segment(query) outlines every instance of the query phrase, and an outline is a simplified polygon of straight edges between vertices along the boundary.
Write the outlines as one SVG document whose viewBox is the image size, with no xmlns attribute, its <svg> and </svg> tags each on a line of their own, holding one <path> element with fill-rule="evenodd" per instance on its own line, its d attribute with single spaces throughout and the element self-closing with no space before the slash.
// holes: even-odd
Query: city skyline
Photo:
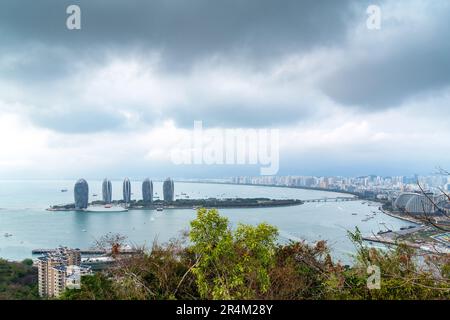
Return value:
<svg viewBox="0 0 450 320">
<path fill-rule="evenodd" d="M 276 317 L 291 308 L 285 301 L 450 301 L 450 0 L 103 0 L 1 0 L 0 13 L 0 300 L 123 301 L 172 301 L 161 310 L 166 316 L 212 318 L 243 316 Z"/>
</svg>

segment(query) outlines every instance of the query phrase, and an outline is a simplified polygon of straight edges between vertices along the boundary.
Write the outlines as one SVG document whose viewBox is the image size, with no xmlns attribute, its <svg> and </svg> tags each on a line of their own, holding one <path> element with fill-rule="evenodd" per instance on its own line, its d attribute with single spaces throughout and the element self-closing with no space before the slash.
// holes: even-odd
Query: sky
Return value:
<svg viewBox="0 0 450 320">
<path fill-rule="evenodd" d="M 279 175 L 402 175 L 434 173 L 437 166 L 450 168 L 450 2 L 445 0 L 362 1 L 236 0 L 219 1 L 203 0 L 82 0 L 1 0 L 0 8 L 0 179 L 38 179 L 147 177 L 206 178 L 260 174 L 260 165 L 237 165 L 175 164 L 170 154 L 179 141 L 192 134 L 195 121 L 202 121 L 205 131 L 230 129 L 275 130 L 279 131 Z M 67 7 L 74 4 L 81 8 L 81 30 L 70 30 L 66 27 Z M 377 4 L 381 11 L 380 29 L 367 28 L 367 6 Z"/>
</svg>

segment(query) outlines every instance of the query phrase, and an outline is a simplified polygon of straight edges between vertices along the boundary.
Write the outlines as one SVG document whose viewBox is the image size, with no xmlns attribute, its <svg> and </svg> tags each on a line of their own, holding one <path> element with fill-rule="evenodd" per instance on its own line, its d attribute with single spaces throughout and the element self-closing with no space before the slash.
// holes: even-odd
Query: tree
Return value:
<svg viewBox="0 0 450 320">
<path fill-rule="evenodd" d="M 249 299 L 261 293 L 267 292 L 270 285 L 269 270 L 274 261 L 275 243 L 277 236 L 277 229 L 266 224 L 261 224 L 256 227 L 240 224 L 234 233 L 230 228 L 226 218 L 220 216 L 217 210 L 199 209 L 195 220 L 191 222 L 191 229 L 189 235 L 193 245 L 191 249 L 197 256 L 197 261 L 192 270 L 195 275 L 200 297 L 208 299 Z"/>
<path fill-rule="evenodd" d="M 23 261 L 24 262 L 11 262 L 1 259 L 0 260 L 0 300 L 24 300 L 39 299 L 37 282 L 38 276 L 37 268 L 33 267 L 31 258 Z"/>
<path fill-rule="evenodd" d="M 307 299 L 450 299 L 450 257 L 430 254 L 418 258 L 417 251 L 402 244 L 388 250 L 375 249 L 364 245 L 359 229 L 348 235 L 356 246 L 355 263 L 350 267 L 333 262 L 325 240 L 312 245 L 302 242 L 292 242 L 288 244 L 277 244 L 277 229 L 264 223 L 255 226 L 239 224 L 234 230 L 230 227 L 227 218 L 220 216 L 217 210 L 199 209 L 188 233 L 190 243 L 183 240 L 173 240 L 163 245 L 154 244 L 150 252 L 140 252 L 135 255 L 126 255 L 121 259 L 117 259 L 115 266 L 94 275 L 83 277 L 81 290 L 69 290 L 63 295 L 63 299 L 137 299 L 141 300 L 194 299 L 286 299 L 294 300 Z M 370 290 L 367 285 L 369 265 L 380 267 L 381 288 Z"/>
<path fill-rule="evenodd" d="M 356 228 L 355 232 L 349 232 L 349 236 L 356 247 L 355 264 L 350 268 L 338 273 L 330 273 L 330 280 L 326 282 L 327 294 L 329 299 L 364 299 L 391 300 L 400 299 L 417 300 L 440 299 L 450 299 L 450 286 L 448 270 L 450 265 L 449 256 L 427 255 L 420 259 L 416 250 L 403 244 L 385 250 L 369 247 L 364 245 L 360 231 Z M 367 285 L 368 266 L 377 266 L 380 271 L 380 289 L 369 289 Z"/>
<path fill-rule="evenodd" d="M 104 274 L 102 273 L 95 273 L 97 274 L 86 276 L 81 277 L 81 289 L 66 289 L 62 295 L 59 298 L 63 300 L 115 300 L 120 298 L 116 294 L 113 281 Z"/>
</svg>

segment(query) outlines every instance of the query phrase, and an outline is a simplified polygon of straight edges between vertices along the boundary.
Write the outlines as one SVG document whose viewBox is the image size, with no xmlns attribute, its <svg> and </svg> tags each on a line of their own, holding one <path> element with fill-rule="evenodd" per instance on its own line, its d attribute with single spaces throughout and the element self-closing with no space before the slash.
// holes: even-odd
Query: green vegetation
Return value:
<svg viewBox="0 0 450 320">
<path fill-rule="evenodd" d="M 147 203 L 142 200 L 132 200 L 126 205 L 130 209 L 148 209 L 153 210 L 159 207 L 174 208 L 235 208 L 247 208 L 270 207 L 275 207 L 301 205 L 304 201 L 293 199 L 280 199 L 258 198 L 245 198 L 223 199 L 209 198 L 207 199 L 177 199 L 172 202 L 168 202 L 161 200 L 156 200 L 151 203 Z M 75 210 L 75 204 L 66 204 L 64 205 L 54 205 L 48 210 L 59 211 L 71 211 Z M 90 203 L 89 206 L 101 206 L 106 204 L 104 201 L 98 200 Z M 116 206 L 120 206 L 126 203 L 122 200 L 115 200 L 110 203 Z"/>
<path fill-rule="evenodd" d="M 246 225 L 239 225 L 234 233 L 230 230 L 227 219 L 219 216 L 217 210 L 208 210 L 203 209 L 198 211 L 198 218 L 191 222 L 191 230 L 189 235 L 193 245 L 191 249 L 198 258 L 192 270 L 195 276 L 201 299 L 250 299 L 267 292 L 270 286 L 269 270 L 274 263 L 275 247 L 277 232 L 275 228 L 265 224 L 261 224 L 255 227 Z"/>
<path fill-rule="evenodd" d="M 191 222 L 191 229 L 185 238 L 172 241 L 165 245 L 154 244 L 152 251 L 126 258 L 118 256 L 116 266 L 103 272 L 82 278 L 82 290 L 67 291 L 62 298 L 69 299 L 293 299 L 450 299 L 450 256 L 429 255 L 421 257 L 413 249 L 400 245 L 391 250 L 384 251 L 364 246 L 359 229 L 348 235 L 356 245 L 355 263 L 351 268 L 332 261 L 326 242 L 320 241 L 313 246 L 298 242 L 281 245 L 276 243 L 277 229 L 266 224 L 256 226 L 239 225 L 232 231 L 227 220 L 215 210 L 199 209 L 197 219 Z M 369 266 L 380 267 L 381 288 L 369 290 L 367 284 Z"/>
<path fill-rule="evenodd" d="M 37 269 L 32 266 L 32 260 L 28 259 L 21 262 L 10 262 L 0 259 L 0 300 L 27 300 L 38 299 L 37 278 Z"/>
</svg>

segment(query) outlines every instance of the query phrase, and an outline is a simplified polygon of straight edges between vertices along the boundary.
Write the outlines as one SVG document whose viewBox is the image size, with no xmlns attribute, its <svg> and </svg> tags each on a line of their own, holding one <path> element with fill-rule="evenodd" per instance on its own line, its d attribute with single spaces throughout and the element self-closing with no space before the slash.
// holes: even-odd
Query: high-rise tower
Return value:
<svg viewBox="0 0 450 320">
<path fill-rule="evenodd" d="M 144 203 L 152 203 L 153 201 L 153 183 L 148 178 L 144 180 L 142 184 L 142 194 Z"/>
<path fill-rule="evenodd" d="M 131 197 L 131 184 L 129 179 L 127 178 L 125 178 L 123 184 L 123 199 L 126 204 L 130 203 Z"/>
<path fill-rule="evenodd" d="M 112 201 L 112 185 L 111 181 L 105 178 L 102 184 L 102 192 L 103 200 L 106 204 L 110 204 Z"/>
<path fill-rule="evenodd" d="M 163 186 L 163 191 L 164 201 L 169 202 L 175 201 L 174 200 L 174 181 L 169 178 L 168 178 L 164 181 Z"/>
<path fill-rule="evenodd" d="M 74 187 L 74 192 L 75 208 L 78 209 L 85 209 L 88 207 L 89 191 L 88 183 L 83 179 L 79 179 L 76 183 Z"/>
</svg>

